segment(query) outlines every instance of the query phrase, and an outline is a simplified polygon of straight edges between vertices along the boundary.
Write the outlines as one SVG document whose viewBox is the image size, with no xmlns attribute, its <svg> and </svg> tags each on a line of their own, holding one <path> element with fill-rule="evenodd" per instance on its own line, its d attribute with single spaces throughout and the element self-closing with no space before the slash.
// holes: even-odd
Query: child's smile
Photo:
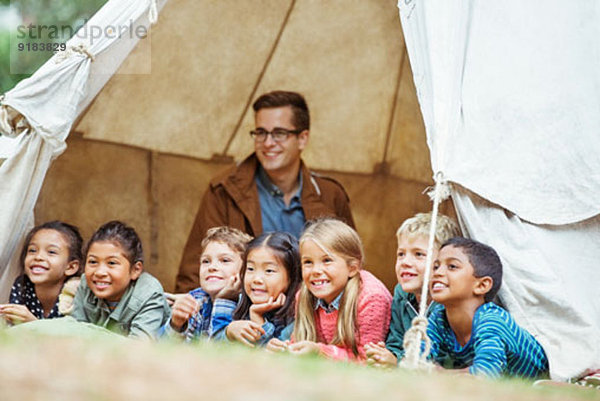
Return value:
<svg viewBox="0 0 600 401">
<path fill-rule="evenodd" d="M 25 272 L 31 281 L 35 284 L 50 284 L 59 283 L 63 281 L 65 277 L 65 272 L 69 264 L 68 259 L 69 255 L 68 244 L 60 232 L 50 229 L 41 229 L 32 238 L 27 248 L 24 263 Z"/>
<path fill-rule="evenodd" d="M 474 269 L 470 263 L 467 255 L 459 248 L 450 245 L 442 248 L 437 259 L 434 264 L 432 279 L 430 285 L 430 289 L 433 299 L 437 302 L 445 305 L 469 299 L 473 296 L 475 286 L 478 280 L 474 275 Z"/>
<path fill-rule="evenodd" d="M 415 293 L 420 292 L 423 281 L 423 273 L 425 269 L 426 259 L 426 252 L 428 245 L 428 237 L 421 235 L 416 235 L 412 236 L 406 235 L 402 235 L 398 240 L 398 246 L 396 264 L 395 268 L 397 279 L 403 290 L 408 293 Z"/>
<path fill-rule="evenodd" d="M 200 267 L 199 271 L 200 287 L 213 298 L 226 286 L 229 279 L 238 274 L 242 264 L 242 260 L 239 254 L 224 243 L 216 241 L 212 241 L 207 244 L 200 258 Z"/>
<path fill-rule="evenodd" d="M 111 302 L 115 302 L 119 301 L 129 287 L 131 281 L 137 279 L 141 273 L 141 262 L 138 268 L 138 262 L 132 267 L 121 246 L 116 243 L 105 241 L 93 242 L 88 252 L 85 268 L 86 279 L 88 286 L 97 297 Z"/>
<path fill-rule="evenodd" d="M 301 243 L 302 276 L 304 283 L 312 294 L 316 297 L 323 300 L 329 304 L 343 291 L 350 277 L 358 273 L 358 267 L 353 265 L 351 267 L 348 262 L 339 255 L 331 252 L 327 252 L 311 239 L 307 239 Z"/>
<path fill-rule="evenodd" d="M 244 289 L 251 301 L 255 304 L 268 302 L 269 298 L 275 300 L 278 296 L 286 291 L 289 285 L 289 279 L 287 271 L 281 262 L 269 248 L 265 247 L 260 247 L 251 251 L 247 257 L 246 270 L 244 276 Z"/>
</svg>

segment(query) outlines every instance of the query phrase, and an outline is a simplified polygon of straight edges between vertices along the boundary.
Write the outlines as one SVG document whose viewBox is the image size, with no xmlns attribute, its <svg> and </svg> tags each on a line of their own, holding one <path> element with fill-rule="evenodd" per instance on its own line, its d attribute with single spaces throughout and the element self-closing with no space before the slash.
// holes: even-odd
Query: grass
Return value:
<svg viewBox="0 0 600 401">
<path fill-rule="evenodd" d="M 544 400 L 555 401 L 600 399 L 600 391 L 575 388 L 533 388 L 530 383 L 516 380 L 491 381 L 436 372 L 431 374 L 401 370 L 383 371 L 364 366 L 330 361 L 317 357 L 296 357 L 288 355 L 276 355 L 235 345 L 214 343 L 178 344 L 168 342 L 156 344 L 132 341 L 98 332 L 90 335 L 74 337 L 59 333 L 45 335 L 25 330 L 12 329 L 0 331 L 0 400 L 95 400 L 236 400 L 245 401 L 284 400 L 346 401 L 357 400 L 442 400 L 446 401 L 463 400 Z"/>
</svg>

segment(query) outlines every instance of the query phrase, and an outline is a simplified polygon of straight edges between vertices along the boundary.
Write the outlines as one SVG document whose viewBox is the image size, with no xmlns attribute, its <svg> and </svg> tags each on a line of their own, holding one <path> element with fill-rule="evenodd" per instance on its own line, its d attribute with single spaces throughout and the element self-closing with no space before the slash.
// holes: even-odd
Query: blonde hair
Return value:
<svg viewBox="0 0 600 401">
<path fill-rule="evenodd" d="M 222 226 L 218 227 L 215 227 L 208 229 L 205 237 L 201 243 L 201 253 L 203 253 L 207 245 L 211 242 L 220 242 L 225 244 L 241 256 L 244 254 L 248 243 L 252 240 L 253 237 L 237 229 L 226 226 Z"/>
<path fill-rule="evenodd" d="M 406 236 L 413 238 L 416 236 L 423 236 L 428 237 L 431 223 L 431 212 L 427 213 L 419 213 L 403 222 L 396 232 L 396 236 L 399 242 L 402 236 Z M 459 227 L 453 219 L 440 213 L 437 218 L 437 222 L 435 232 L 435 243 L 437 248 L 451 238 L 456 237 L 461 235 Z"/>
<path fill-rule="evenodd" d="M 307 240 L 312 240 L 326 252 L 338 254 L 345 260 L 347 264 L 353 263 L 357 264 L 360 270 L 364 262 L 364 253 L 361 241 L 356 231 L 341 221 L 333 219 L 320 219 L 312 222 L 305 230 L 300 239 L 300 245 Z M 360 275 L 357 273 L 348 280 L 341 298 L 336 327 L 336 333 L 331 344 L 352 348 L 353 354 L 358 355 L 358 347 L 356 322 L 358 297 L 361 283 Z M 315 310 L 316 298 L 303 283 L 299 293 L 294 332 L 295 341 L 305 340 L 317 342 L 323 341 L 317 335 L 317 324 Z"/>
</svg>

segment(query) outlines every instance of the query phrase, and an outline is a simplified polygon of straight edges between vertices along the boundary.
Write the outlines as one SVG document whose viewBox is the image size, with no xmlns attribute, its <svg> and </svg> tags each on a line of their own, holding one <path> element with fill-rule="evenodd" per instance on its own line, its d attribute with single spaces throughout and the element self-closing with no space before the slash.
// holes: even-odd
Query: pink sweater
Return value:
<svg viewBox="0 0 600 401">
<path fill-rule="evenodd" d="M 330 358 L 340 360 L 357 360 L 362 361 L 366 359 L 364 345 L 370 342 L 376 343 L 385 340 L 388 333 L 391 313 L 392 296 L 383 283 L 368 271 L 360 270 L 361 286 L 358 299 L 357 318 L 356 324 L 357 332 L 358 357 L 355 356 L 350 347 L 344 347 L 330 344 L 335 336 L 337 324 L 338 311 L 327 314 L 322 308 L 317 308 L 317 337 L 323 341 L 319 345 L 321 354 Z"/>
</svg>

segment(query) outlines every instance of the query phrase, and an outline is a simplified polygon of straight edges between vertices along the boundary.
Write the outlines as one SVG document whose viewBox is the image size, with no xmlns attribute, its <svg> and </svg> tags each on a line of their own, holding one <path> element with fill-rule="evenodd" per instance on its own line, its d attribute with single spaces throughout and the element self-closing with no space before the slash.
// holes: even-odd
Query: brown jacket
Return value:
<svg viewBox="0 0 600 401">
<path fill-rule="evenodd" d="M 223 225 L 237 228 L 254 236 L 260 235 L 262 231 L 262 220 L 258 192 L 254 178 L 258 162 L 254 153 L 240 164 L 227 170 L 210 181 L 209 187 L 205 193 L 183 252 L 176 283 L 176 292 L 186 292 L 199 286 L 199 257 L 201 250 L 201 242 L 209 228 Z M 330 178 L 324 177 L 312 172 L 302 162 L 301 169 L 303 183 L 301 197 L 301 202 L 306 219 L 310 220 L 320 217 L 337 217 L 354 227 L 348 196 L 341 184 Z"/>
</svg>

